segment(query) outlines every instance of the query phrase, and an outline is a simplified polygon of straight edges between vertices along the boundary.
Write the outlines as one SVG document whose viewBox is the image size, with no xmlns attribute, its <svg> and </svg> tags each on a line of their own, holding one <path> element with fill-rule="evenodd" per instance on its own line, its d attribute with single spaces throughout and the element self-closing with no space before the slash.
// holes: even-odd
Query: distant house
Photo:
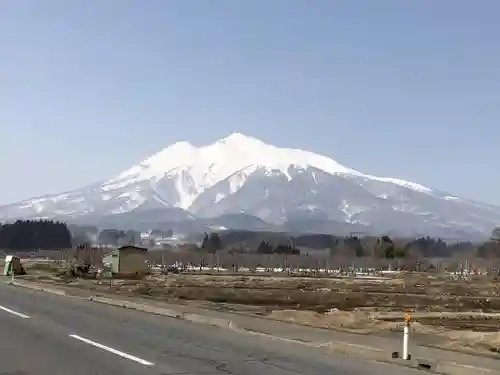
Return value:
<svg viewBox="0 0 500 375">
<path fill-rule="evenodd" d="M 123 246 L 104 255 L 103 259 L 103 263 L 110 266 L 113 274 L 127 275 L 145 273 L 149 272 L 149 268 L 146 262 L 146 255 L 148 249 L 134 246 Z"/>
</svg>

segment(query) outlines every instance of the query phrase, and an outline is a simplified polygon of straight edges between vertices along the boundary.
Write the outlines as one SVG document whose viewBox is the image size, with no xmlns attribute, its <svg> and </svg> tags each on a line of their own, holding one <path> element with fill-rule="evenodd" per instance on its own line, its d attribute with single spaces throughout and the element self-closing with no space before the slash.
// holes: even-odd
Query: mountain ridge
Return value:
<svg viewBox="0 0 500 375">
<path fill-rule="evenodd" d="M 437 229 L 489 233 L 500 221 L 500 207 L 458 197 L 417 183 L 395 178 L 374 176 L 351 169 L 328 157 L 300 149 L 280 148 L 240 133 L 234 133 L 208 145 L 197 147 L 185 141 L 176 142 L 110 179 L 64 193 L 42 196 L 7 205 L 0 206 L 0 221 L 18 218 L 59 218 L 71 220 L 83 217 L 99 217 L 141 212 L 142 218 L 148 210 L 174 209 L 176 217 L 186 214 L 186 221 L 242 213 L 256 217 L 274 225 L 282 225 L 291 220 L 328 221 L 375 227 L 383 231 L 412 229 L 423 233 Z"/>
<path fill-rule="evenodd" d="M 238 133 L 233 133 L 228 136 L 208 145 L 197 147 L 186 141 L 177 142 L 158 152 L 144 161 L 123 172 L 116 177 L 108 181 L 105 185 L 112 187 L 114 182 L 119 184 L 120 181 L 138 174 L 143 174 L 142 179 L 148 179 L 160 173 L 168 173 L 169 171 L 195 164 L 198 160 L 194 161 L 193 158 L 209 158 L 212 164 L 221 160 L 213 160 L 214 155 L 220 154 L 224 156 L 233 153 L 243 157 L 236 166 L 232 165 L 231 172 L 218 177 L 216 181 L 221 181 L 233 174 L 244 171 L 248 168 L 254 168 L 260 165 L 279 170 L 286 175 L 288 167 L 295 166 L 305 168 L 312 166 L 331 174 L 340 174 L 344 173 L 395 184 L 424 192 L 430 192 L 434 190 L 420 184 L 396 178 L 380 177 L 361 173 L 353 169 L 345 167 L 328 157 L 300 149 L 284 148 L 275 147 L 255 138 Z M 177 165 L 168 168 L 168 158 L 173 156 L 185 160 L 190 160 L 182 165 Z M 255 159 L 249 160 L 245 157 L 251 153 L 253 158 L 257 157 L 257 162 Z M 186 205 L 181 205 L 182 208 L 187 209 Z M 242 163 L 241 160 L 247 160 L 246 163 Z M 147 173 L 148 168 L 153 173 Z M 222 144 L 226 149 L 221 149 Z"/>
</svg>

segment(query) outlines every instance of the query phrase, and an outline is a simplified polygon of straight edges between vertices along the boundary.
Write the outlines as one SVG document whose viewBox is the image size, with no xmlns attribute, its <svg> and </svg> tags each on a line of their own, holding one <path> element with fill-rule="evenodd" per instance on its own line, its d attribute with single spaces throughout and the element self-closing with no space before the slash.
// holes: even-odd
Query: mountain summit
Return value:
<svg viewBox="0 0 500 375">
<path fill-rule="evenodd" d="M 234 133 L 209 145 L 196 147 L 187 142 L 177 142 L 107 181 L 63 194 L 46 196 L 0 207 L 0 219 L 47 217 L 71 219 L 140 212 L 144 216 L 150 210 L 169 209 L 187 220 L 218 217 L 222 215 L 245 213 L 276 225 L 301 222 L 320 223 L 324 232 L 325 223 L 344 223 L 373 228 L 378 232 L 387 232 L 424 234 L 449 233 L 478 233 L 489 234 L 500 220 L 500 208 L 464 199 L 414 183 L 398 179 L 372 176 L 348 168 L 327 157 L 303 150 L 277 147 L 239 133 Z"/>
<path fill-rule="evenodd" d="M 258 170 L 265 172 L 270 175 L 279 173 L 291 180 L 290 170 L 305 170 L 312 168 L 320 170 L 330 174 L 342 173 L 359 174 L 358 172 L 342 166 L 329 158 L 305 151 L 274 147 L 254 138 L 238 133 L 234 133 L 207 146 L 197 148 L 186 142 L 179 142 L 170 146 L 104 184 L 103 188 L 110 191 L 119 186 L 134 184 L 143 181 L 158 181 L 162 179 L 175 180 L 176 192 L 179 196 L 174 200 L 168 199 L 169 204 L 188 210 L 201 194 L 218 184 L 227 180 L 230 186 L 229 191 L 222 194 L 226 195 L 236 193 L 248 177 Z M 221 193 L 217 199 L 222 200 Z"/>
</svg>

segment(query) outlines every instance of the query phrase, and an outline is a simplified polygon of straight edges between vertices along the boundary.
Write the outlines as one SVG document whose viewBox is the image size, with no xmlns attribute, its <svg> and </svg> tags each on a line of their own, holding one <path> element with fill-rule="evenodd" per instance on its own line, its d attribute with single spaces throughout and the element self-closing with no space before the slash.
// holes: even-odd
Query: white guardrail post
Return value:
<svg viewBox="0 0 500 375">
<path fill-rule="evenodd" d="M 403 339 L 403 359 L 408 361 L 409 357 L 409 353 L 408 349 L 409 343 L 409 330 L 411 318 L 411 316 L 409 312 L 405 312 L 404 317 L 404 329 L 403 334 L 404 332 Z"/>
</svg>

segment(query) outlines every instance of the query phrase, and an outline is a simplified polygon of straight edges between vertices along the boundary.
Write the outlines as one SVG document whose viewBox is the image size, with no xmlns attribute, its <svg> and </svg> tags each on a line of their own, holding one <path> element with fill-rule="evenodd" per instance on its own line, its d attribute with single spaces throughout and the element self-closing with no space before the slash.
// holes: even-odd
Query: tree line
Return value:
<svg viewBox="0 0 500 375">
<path fill-rule="evenodd" d="M 249 231 L 230 231 L 205 233 L 200 245 L 185 246 L 188 251 L 202 251 L 213 254 L 222 251 L 230 253 L 242 253 L 298 255 L 314 254 L 319 251 L 332 257 L 353 257 L 362 258 L 370 257 L 382 259 L 427 258 L 448 258 L 458 255 L 464 255 L 487 259 L 500 258 L 500 228 L 495 228 L 490 239 L 480 244 L 465 242 L 448 243 L 440 239 L 425 237 L 413 239 L 392 238 L 388 236 L 372 237 L 344 236 L 346 237 L 323 234 L 308 234 L 297 236 L 290 236 L 285 233 Z M 83 242 L 76 232 L 73 236 L 65 223 L 49 220 L 19 220 L 13 223 L 0 225 L 0 249 L 23 251 L 66 249 Z M 113 229 L 103 229 L 98 236 L 98 242 L 115 245 L 137 244 L 141 241 L 139 232 Z"/>
<path fill-rule="evenodd" d="M 61 222 L 48 220 L 20 220 L 9 224 L 0 224 L 0 249 L 5 249 L 19 251 L 29 251 L 59 249 L 66 249 L 72 247 L 72 239 L 71 234 L 66 224 Z"/>
<path fill-rule="evenodd" d="M 243 253 L 254 252 L 260 254 L 300 254 L 305 255 L 321 251 L 328 251 L 330 256 L 360 257 L 371 257 L 387 259 L 420 258 L 448 258 L 458 255 L 466 254 L 481 258 L 500 258 L 500 229 L 493 232 L 491 239 L 480 244 L 474 244 L 470 242 L 462 242 L 448 243 L 440 239 L 428 237 L 422 237 L 414 239 L 390 238 L 389 236 L 371 237 L 348 236 L 342 237 L 323 234 L 310 234 L 299 236 L 287 236 L 282 233 L 234 231 L 205 234 L 201 245 L 201 249 L 211 253 L 223 250 L 235 253 Z"/>
</svg>

